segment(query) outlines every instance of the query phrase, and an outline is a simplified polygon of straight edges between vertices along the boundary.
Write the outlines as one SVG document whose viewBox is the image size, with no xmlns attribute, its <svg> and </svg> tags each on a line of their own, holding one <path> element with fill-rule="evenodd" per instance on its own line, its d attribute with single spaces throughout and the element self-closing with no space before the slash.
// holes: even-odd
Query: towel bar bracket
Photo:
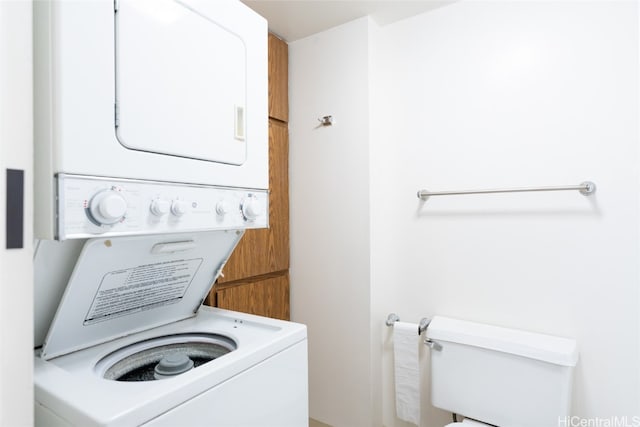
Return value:
<svg viewBox="0 0 640 427">
<path fill-rule="evenodd" d="M 395 322 L 400 321 L 400 319 L 398 315 L 394 313 L 390 313 L 387 317 L 387 318 L 385 322 L 387 326 L 392 326 Z"/>
<path fill-rule="evenodd" d="M 589 195 L 595 192 L 596 190 L 596 184 L 590 181 L 585 181 L 580 184 L 580 185 L 585 187 L 579 190 L 581 194 L 585 195 Z"/>
<path fill-rule="evenodd" d="M 427 318 L 422 318 L 419 323 L 418 328 L 418 335 L 422 335 L 423 332 L 425 332 L 430 323 L 431 320 Z"/>
<path fill-rule="evenodd" d="M 432 319 L 426 318 L 422 318 L 418 325 L 418 335 L 421 336 L 427 329 Z M 425 337 L 423 342 L 433 350 L 438 351 L 442 350 L 442 345 L 430 339 Z M 395 313 L 390 313 L 387 317 L 385 322 L 388 327 L 393 326 L 396 322 L 400 321 L 400 317 Z"/>
<path fill-rule="evenodd" d="M 442 349 L 442 345 L 440 344 L 439 343 L 427 338 L 424 339 L 424 344 L 430 347 L 432 350 L 437 351 L 441 351 Z"/>
</svg>

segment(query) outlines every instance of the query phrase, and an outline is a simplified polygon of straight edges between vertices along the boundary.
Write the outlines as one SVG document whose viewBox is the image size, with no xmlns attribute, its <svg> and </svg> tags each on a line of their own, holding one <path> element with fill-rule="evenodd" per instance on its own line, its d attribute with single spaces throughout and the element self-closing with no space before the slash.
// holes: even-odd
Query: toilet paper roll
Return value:
<svg viewBox="0 0 640 427">
<path fill-rule="evenodd" d="M 397 417 L 403 420 L 419 425 L 420 423 L 420 383 L 419 360 L 419 348 L 420 338 L 417 332 L 418 325 L 399 321 L 394 323 L 393 333 L 394 347 L 394 362 L 396 409 Z"/>
</svg>

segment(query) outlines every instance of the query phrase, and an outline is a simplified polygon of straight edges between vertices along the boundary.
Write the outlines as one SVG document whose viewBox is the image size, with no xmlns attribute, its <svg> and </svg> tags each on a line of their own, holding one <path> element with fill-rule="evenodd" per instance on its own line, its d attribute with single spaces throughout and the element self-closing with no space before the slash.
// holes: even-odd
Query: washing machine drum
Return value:
<svg viewBox="0 0 640 427">
<path fill-rule="evenodd" d="M 179 375 L 235 350 L 237 346 L 235 342 L 229 338 L 221 335 L 201 333 L 203 334 L 180 334 L 160 337 L 136 343 L 118 350 L 101 359 L 96 366 L 97 371 L 104 379 L 129 382 L 159 380 Z"/>
</svg>

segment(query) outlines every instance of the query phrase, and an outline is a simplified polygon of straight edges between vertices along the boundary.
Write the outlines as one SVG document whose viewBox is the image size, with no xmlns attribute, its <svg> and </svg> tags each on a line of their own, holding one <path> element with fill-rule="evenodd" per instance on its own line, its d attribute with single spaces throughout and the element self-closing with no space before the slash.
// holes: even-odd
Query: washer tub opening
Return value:
<svg viewBox="0 0 640 427">
<path fill-rule="evenodd" d="M 200 333 L 190 333 L 165 336 L 139 342 L 122 348 L 106 356 L 96 364 L 96 372 L 105 379 L 110 380 L 130 382 L 143 381 L 152 381 L 157 379 L 171 377 L 164 375 L 160 376 L 156 375 L 156 367 L 164 358 L 174 356 L 187 357 L 193 362 L 192 366 L 195 368 L 218 358 L 237 349 L 237 343 L 224 335 Z M 182 374 L 184 370 L 176 371 L 176 375 Z"/>
</svg>

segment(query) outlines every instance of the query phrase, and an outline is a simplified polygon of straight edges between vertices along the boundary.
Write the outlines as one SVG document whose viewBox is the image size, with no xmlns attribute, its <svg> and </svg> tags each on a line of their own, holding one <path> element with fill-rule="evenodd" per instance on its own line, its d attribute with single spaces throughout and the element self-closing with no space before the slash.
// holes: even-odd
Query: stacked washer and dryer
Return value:
<svg viewBox="0 0 640 427">
<path fill-rule="evenodd" d="M 267 27 L 265 20 L 238 1 L 174 0 L 95 0 L 90 2 L 53 0 L 34 3 L 36 164 L 35 343 L 34 371 L 36 424 L 50 426 L 131 426 L 136 425 L 297 426 L 307 425 L 308 403 L 306 328 L 302 325 L 202 306 L 204 300 L 246 228 L 268 227 Z"/>
</svg>

